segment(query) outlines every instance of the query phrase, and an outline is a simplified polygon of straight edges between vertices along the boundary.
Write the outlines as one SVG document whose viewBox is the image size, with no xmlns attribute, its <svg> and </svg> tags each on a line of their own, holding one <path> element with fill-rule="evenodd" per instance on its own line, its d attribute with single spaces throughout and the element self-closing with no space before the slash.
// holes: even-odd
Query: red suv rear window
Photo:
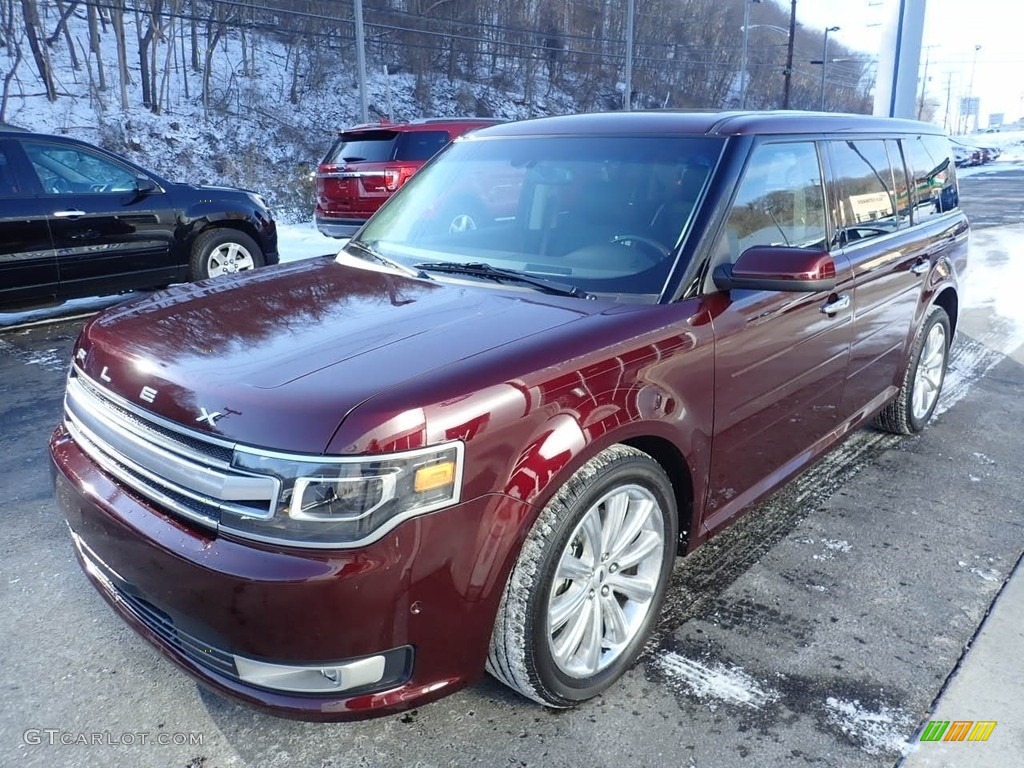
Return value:
<svg viewBox="0 0 1024 768">
<path fill-rule="evenodd" d="M 329 151 L 324 161 L 325 164 L 338 164 L 346 162 L 378 162 L 392 159 L 395 146 L 395 140 L 398 135 L 395 131 L 364 131 L 359 133 L 342 134 Z"/>
<path fill-rule="evenodd" d="M 343 163 L 368 162 L 381 162 L 393 160 L 426 161 L 443 148 L 450 141 L 447 131 L 416 131 L 400 132 L 385 130 L 343 133 L 331 148 L 323 162 L 324 164 L 337 165 Z"/>
</svg>

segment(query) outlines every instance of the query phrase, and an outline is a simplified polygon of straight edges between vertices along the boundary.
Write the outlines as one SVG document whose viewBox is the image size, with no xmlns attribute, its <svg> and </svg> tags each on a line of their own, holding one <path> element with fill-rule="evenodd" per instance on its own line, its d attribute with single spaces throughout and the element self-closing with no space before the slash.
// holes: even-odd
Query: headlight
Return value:
<svg viewBox="0 0 1024 768">
<path fill-rule="evenodd" d="M 293 456 L 236 448 L 232 464 L 239 469 L 277 477 L 282 483 L 275 509 L 267 515 L 244 516 L 225 511 L 221 519 L 221 530 L 247 538 L 271 542 L 314 547 L 341 547 L 367 543 L 381 537 L 405 519 L 453 505 L 460 500 L 464 444 L 457 442 L 412 451 L 375 456 L 334 458 Z"/>
</svg>

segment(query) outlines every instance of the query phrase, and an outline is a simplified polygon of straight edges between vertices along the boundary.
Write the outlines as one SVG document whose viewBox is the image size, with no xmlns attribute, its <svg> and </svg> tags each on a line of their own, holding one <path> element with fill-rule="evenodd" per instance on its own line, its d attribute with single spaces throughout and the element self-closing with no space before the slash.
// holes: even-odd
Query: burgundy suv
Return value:
<svg viewBox="0 0 1024 768">
<path fill-rule="evenodd" d="M 501 121 L 475 118 L 435 118 L 397 124 L 384 122 L 356 126 L 342 131 L 320 164 L 316 174 L 316 196 L 315 219 L 318 228 L 323 234 L 334 237 L 344 237 L 352 234 L 398 189 L 428 160 L 454 139 L 473 129 L 494 124 Z"/>
<path fill-rule="evenodd" d="M 212 688 L 286 716 L 327 720 L 363 717 L 421 705 L 477 680 L 486 669 L 523 695 L 552 707 L 570 706 L 604 692 L 637 658 L 657 619 L 675 556 L 688 553 L 867 421 L 903 435 L 923 430 L 936 407 L 957 322 L 968 235 L 948 140 L 929 124 L 859 116 L 783 113 L 695 114 L 660 112 L 567 116 L 498 125 L 462 137 L 411 179 L 334 258 L 306 261 L 179 287 L 110 309 L 87 323 L 74 350 L 62 421 L 51 440 L 57 490 L 81 565 L 116 612 L 181 667 Z M 451 199 L 490 213 L 473 228 L 454 228 L 439 214 Z"/>
</svg>

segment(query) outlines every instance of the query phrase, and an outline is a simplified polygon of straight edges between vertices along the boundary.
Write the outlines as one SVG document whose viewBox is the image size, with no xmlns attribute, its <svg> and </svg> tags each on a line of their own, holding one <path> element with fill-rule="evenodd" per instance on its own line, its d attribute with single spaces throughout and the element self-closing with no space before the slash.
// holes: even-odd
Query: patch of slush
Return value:
<svg viewBox="0 0 1024 768">
<path fill-rule="evenodd" d="M 764 686 L 737 666 L 729 667 L 719 663 L 706 664 L 685 657 L 673 651 L 667 651 L 657 659 L 656 663 L 671 683 L 686 689 L 700 700 L 707 701 L 713 710 L 717 702 L 740 705 L 758 709 L 778 698 L 778 693 Z"/>
<path fill-rule="evenodd" d="M 827 720 L 837 727 L 863 751 L 869 754 L 897 753 L 904 754 L 909 751 L 910 745 L 904 734 L 911 731 L 911 718 L 898 709 L 882 705 L 876 712 L 865 707 L 857 700 L 851 701 L 828 697 L 826 701 Z"/>
</svg>

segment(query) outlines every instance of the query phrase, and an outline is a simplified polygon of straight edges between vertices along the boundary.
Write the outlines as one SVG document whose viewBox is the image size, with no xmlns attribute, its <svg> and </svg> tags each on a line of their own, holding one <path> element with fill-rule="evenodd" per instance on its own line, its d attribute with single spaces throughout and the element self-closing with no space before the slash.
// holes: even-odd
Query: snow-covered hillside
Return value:
<svg viewBox="0 0 1024 768">
<path fill-rule="evenodd" d="M 139 61 L 130 43 L 138 39 L 135 16 L 124 16 L 129 49 L 129 111 L 119 107 L 116 42 L 112 29 L 101 32 L 101 58 L 107 75 L 107 89 L 100 91 L 90 70 L 74 69 L 63 39 L 48 49 L 59 98 L 48 102 L 30 60 L 23 60 L 11 85 L 5 120 L 9 123 L 44 132 L 70 135 L 113 150 L 175 181 L 240 185 L 260 192 L 270 201 L 281 221 L 302 221 L 311 218 L 311 173 L 340 128 L 359 122 L 359 97 L 354 60 L 344 57 L 319 61 L 307 74 L 296 105 L 275 95 L 288 92 L 292 76 L 286 43 L 270 35 L 247 32 L 249 73 L 243 72 L 242 39 L 233 29 L 218 44 L 211 62 L 211 108 L 206 118 L 201 98 L 201 74 L 182 64 L 182 53 L 159 43 L 156 59 L 170 62 L 164 113 L 157 115 L 142 106 Z M 387 116 L 396 121 L 425 116 L 486 115 L 510 119 L 574 111 L 574 100 L 565 92 L 543 92 L 528 110 L 519 94 L 501 92 L 485 85 L 436 77 L 418 101 L 414 96 L 415 78 L 408 73 L 388 75 L 371 58 L 368 81 L 368 100 L 371 119 Z M 68 31 L 81 57 L 88 48 L 88 26 L 83 12 L 76 12 L 68 19 Z M 41 2 L 41 27 L 47 31 L 55 29 L 59 16 L 55 2 Z"/>
</svg>

